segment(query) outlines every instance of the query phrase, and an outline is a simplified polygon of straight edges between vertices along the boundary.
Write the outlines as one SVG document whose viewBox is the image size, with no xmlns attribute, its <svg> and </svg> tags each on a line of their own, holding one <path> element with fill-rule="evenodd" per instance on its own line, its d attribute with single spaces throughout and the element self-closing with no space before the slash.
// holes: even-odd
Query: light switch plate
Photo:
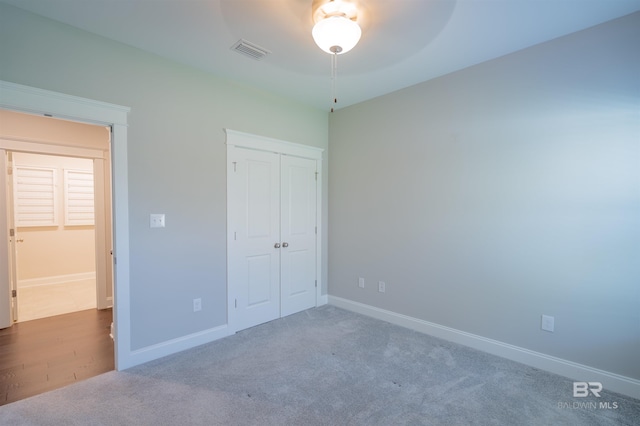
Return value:
<svg viewBox="0 0 640 426">
<path fill-rule="evenodd" d="M 165 226 L 165 214 L 150 214 L 150 228 L 164 228 Z"/>
<path fill-rule="evenodd" d="M 542 315 L 541 320 L 541 329 L 545 331 L 552 332 L 554 332 L 554 316 Z"/>
</svg>

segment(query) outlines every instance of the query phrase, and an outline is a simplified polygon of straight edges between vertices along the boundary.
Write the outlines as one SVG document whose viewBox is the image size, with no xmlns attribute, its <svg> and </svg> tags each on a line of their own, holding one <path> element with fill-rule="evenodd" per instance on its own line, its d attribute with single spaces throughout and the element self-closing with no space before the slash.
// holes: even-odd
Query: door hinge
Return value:
<svg viewBox="0 0 640 426">
<path fill-rule="evenodd" d="M 315 226 L 315 233 L 317 236 L 317 226 Z"/>
<path fill-rule="evenodd" d="M 317 289 L 317 280 L 315 280 L 315 286 Z"/>
<path fill-rule="evenodd" d="M 237 299 L 235 299 L 235 308 L 237 308 Z"/>
<path fill-rule="evenodd" d="M 15 235 L 15 229 L 10 229 L 9 231 L 9 235 L 10 237 L 14 237 Z"/>
<path fill-rule="evenodd" d="M 12 297 L 15 297 L 13 298 L 17 297 L 17 290 L 13 289 L 15 290 L 12 290 Z"/>
<path fill-rule="evenodd" d="M 8 175 L 12 175 L 13 173 L 13 167 L 8 167 L 7 169 L 7 173 Z"/>
<path fill-rule="evenodd" d="M 237 162 L 232 162 L 233 166 L 234 173 L 235 172 L 237 171 Z"/>
<path fill-rule="evenodd" d="M 315 179 L 317 182 L 318 177 L 318 173 L 316 170 L 315 175 Z"/>
</svg>

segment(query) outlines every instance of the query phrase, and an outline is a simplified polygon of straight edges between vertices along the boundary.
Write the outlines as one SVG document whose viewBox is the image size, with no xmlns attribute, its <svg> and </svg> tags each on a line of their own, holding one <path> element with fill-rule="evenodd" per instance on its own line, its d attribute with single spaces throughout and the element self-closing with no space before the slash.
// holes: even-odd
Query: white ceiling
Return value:
<svg viewBox="0 0 640 426">
<path fill-rule="evenodd" d="M 316 107 L 328 109 L 330 102 L 330 57 L 316 46 L 312 38 L 311 0 L 0 0 L 26 10 L 224 77 L 286 96 Z M 617 18 L 640 10 L 640 0 L 359 0 L 361 12 L 358 19 L 363 31 L 361 41 L 352 51 L 338 57 L 338 108 L 369 99 L 537 44 Z M 258 62 L 231 50 L 231 46 L 241 38 L 270 50 L 271 54 Z"/>
</svg>

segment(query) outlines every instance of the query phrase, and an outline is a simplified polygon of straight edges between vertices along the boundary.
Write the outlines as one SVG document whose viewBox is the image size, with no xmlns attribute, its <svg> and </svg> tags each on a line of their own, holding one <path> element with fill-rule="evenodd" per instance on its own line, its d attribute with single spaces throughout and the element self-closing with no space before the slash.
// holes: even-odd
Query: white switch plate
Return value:
<svg viewBox="0 0 640 426">
<path fill-rule="evenodd" d="M 384 281 L 379 281 L 379 286 L 378 290 L 379 292 L 384 293 L 386 290 L 386 285 Z"/>
<path fill-rule="evenodd" d="M 364 288 L 365 286 L 365 281 L 363 277 L 359 277 L 358 280 L 358 284 L 359 288 Z"/>
<path fill-rule="evenodd" d="M 193 311 L 196 312 L 201 311 L 202 307 L 202 303 L 201 298 L 195 298 L 197 299 L 193 299 Z"/>
<path fill-rule="evenodd" d="M 165 226 L 165 214 L 150 214 L 150 228 L 164 228 Z"/>
<path fill-rule="evenodd" d="M 554 332 L 554 316 L 542 315 L 541 322 L 541 329 L 545 331 L 552 332 Z"/>
</svg>

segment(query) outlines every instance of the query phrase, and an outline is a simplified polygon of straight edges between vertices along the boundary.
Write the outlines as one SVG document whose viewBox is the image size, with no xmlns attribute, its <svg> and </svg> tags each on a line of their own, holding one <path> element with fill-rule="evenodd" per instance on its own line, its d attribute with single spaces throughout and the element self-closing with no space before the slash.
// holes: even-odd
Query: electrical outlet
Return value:
<svg viewBox="0 0 640 426">
<path fill-rule="evenodd" d="M 379 292 L 384 293 L 386 290 L 386 285 L 384 281 L 379 281 L 379 285 L 378 290 Z"/>
<path fill-rule="evenodd" d="M 201 298 L 195 298 L 197 299 L 193 299 L 193 311 L 196 312 L 201 311 L 202 307 L 202 305 Z"/>
<path fill-rule="evenodd" d="M 163 214 L 150 214 L 150 228 L 164 228 L 165 226 L 165 215 Z"/>
<path fill-rule="evenodd" d="M 364 288 L 365 286 L 365 281 L 363 277 L 359 277 L 358 280 L 358 284 L 359 288 Z"/>
<path fill-rule="evenodd" d="M 554 316 L 542 315 L 541 320 L 541 329 L 545 331 L 552 332 L 554 332 Z"/>
</svg>

